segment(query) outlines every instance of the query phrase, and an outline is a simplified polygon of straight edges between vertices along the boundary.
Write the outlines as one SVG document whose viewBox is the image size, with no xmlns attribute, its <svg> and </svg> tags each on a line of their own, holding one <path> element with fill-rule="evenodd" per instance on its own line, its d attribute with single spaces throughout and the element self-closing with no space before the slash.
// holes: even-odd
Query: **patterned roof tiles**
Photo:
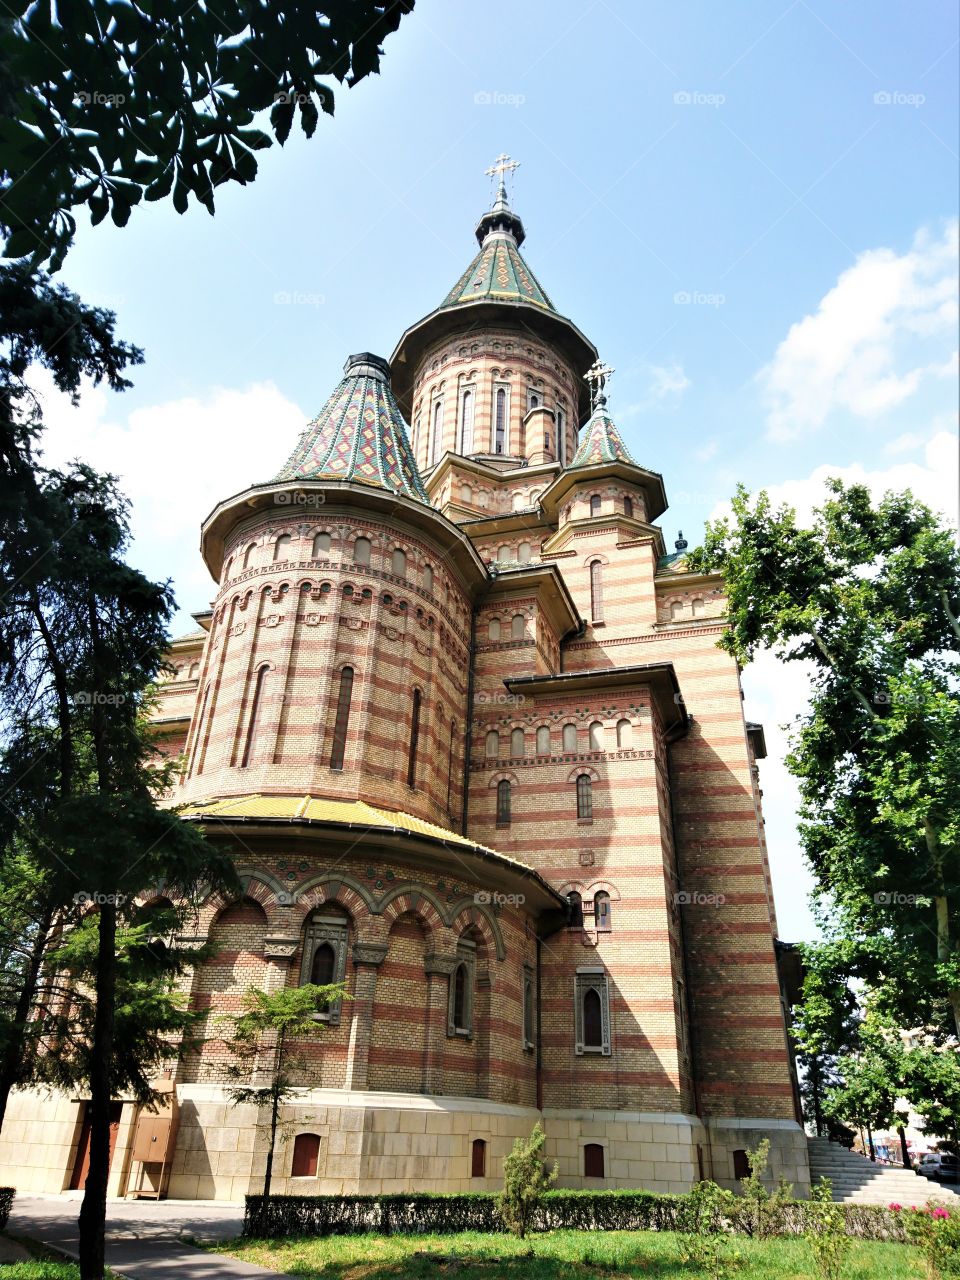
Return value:
<svg viewBox="0 0 960 1280">
<path fill-rule="evenodd" d="M 637 465 L 623 442 L 618 429 L 603 404 L 599 404 L 584 427 L 576 454 L 570 463 L 569 468 L 584 467 L 600 463 L 617 461 Z"/>
<path fill-rule="evenodd" d="M 481 249 L 441 304 L 444 308 L 460 304 L 481 301 L 525 302 L 555 312 L 554 305 L 522 257 L 514 239 L 506 234 L 489 236 Z"/>
</svg>

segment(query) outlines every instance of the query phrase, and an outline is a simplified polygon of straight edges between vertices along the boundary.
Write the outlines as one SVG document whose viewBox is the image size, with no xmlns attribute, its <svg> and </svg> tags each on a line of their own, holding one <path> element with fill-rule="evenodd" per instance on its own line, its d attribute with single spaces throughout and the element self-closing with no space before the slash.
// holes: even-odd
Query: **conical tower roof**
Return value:
<svg viewBox="0 0 960 1280">
<path fill-rule="evenodd" d="M 583 467 L 609 462 L 621 462 L 633 465 L 637 465 L 623 441 L 617 427 L 607 411 L 605 402 L 601 398 L 582 430 L 581 437 L 577 451 L 570 463 L 568 469 Z"/>
<path fill-rule="evenodd" d="M 368 352 L 349 357 L 344 367 L 344 376 L 318 415 L 305 429 L 287 463 L 274 479 L 278 481 L 328 479 L 350 481 L 390 491 L 424 502 L 428 500 L 409 441 L 408 429 L 390 387 L 388 362 Z"/>
</svg>

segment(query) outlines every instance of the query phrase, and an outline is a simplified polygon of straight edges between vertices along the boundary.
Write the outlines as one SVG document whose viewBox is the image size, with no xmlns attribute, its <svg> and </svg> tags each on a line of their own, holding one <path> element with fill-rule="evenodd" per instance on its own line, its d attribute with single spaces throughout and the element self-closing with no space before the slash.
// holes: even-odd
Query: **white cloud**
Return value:
<svg viewBox="0 0 960 1280">
<path fill-rule="evenodd" d="M 155 579 L 173 578 L 180 607 L 188 612 L 206 608 L 215 588 L 198 551 L 200 523 L 218 502 L 254 483 L 265 481 L 283 465 L 308 417 L 270 382 L 258 383 L 242 390 L 213 388 L 201 397 L 190 397 L 134 410 L 122 418 L 123 400 L 99 388 L 85 387 L 78 408 L 54 388 L 48 374 L 41 370 L 31 380 L 42 400 L 45 423 L 44 462 L 55 467 L 77 458 L 119 477 L 120 486 L 132 503 L 131 523 L 134 539 L 130 560 Z"/>
<path fill-rule="evenodd" d="M 690 381 L 687 377 L 681 364 L 675 363 L 669 366 L 650 366 L 649 370 L 651 382 L 648 394 L 658 401 L 671 396 L 680 396 L 690 385 Z"/>
<path fill-rule="evenodd" d="M 821 300 L 817 310 L 792 326 L 769 364 L 758 374 L 768 406 L 768 436 L 787 441 L 822 425 L 838 408 L 863 418 L 875 418 L 910 398 L 926 378 L 947 376 L 953 369 L 952 361 L 931 360 L 923 344 L 954 331 L 957 319 L 956 263 L 958 227 L 953 221 L 939 240 L 921 230 L 909 251 L 899 256 L 888 247 L 865 251 Z"/>
</svg>

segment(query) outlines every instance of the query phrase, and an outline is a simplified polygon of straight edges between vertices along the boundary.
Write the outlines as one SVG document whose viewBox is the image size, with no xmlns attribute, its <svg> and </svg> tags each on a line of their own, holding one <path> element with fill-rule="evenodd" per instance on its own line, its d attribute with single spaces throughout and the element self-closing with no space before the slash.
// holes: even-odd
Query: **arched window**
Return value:
<svg viewBox="0 0 960 1280">
<path fill-rule="evenodd" d="M 491 618 L 488 625 L 488 639 L 492 642 L 498 642 L 501 638 L 501 621 L 497 618 Z"/>
<path fill-rule="evenodd" d="M 597 1143 L 585 1143 L 584 1148 L 584 1177 L 605 1178 L 604 1165 L 604 1149 L 602 1145 Z"/>
<path fill-rule="evenodd" d="M 273 560 L 276 561 L 286 559 L 289 553 L 289 549 L 292 539 L 290 534 L 282 534 L 275 540 L 273 555 Z"/>
<path fill-rule="evenodd" d="M 583 908 L 581 895 L 578 891 L 574 890 L 567 893 L 567 899 L 570 906 L 570 927 L 582 927 L 584 922 L 583 917 Z"/>
<path fill-rule="evenodd" d="M 522 542 L 519 544 L 517 558 L 520 563 L 526 563 L 530 561 L 531 557 L 531 544 L 528 542 Z"/>
<path fill-rule="evenodd" d="M 460 496 L 461 502 L 469 504 L 473 502 L 473 491 L 471 486 L 467 484 L 461 485 Z"/>
<path fill-rule="evenodd" d="M 354 676 L 354 669 L 348 666 L 341 670 L 330 760 L 330 769 L 342 770 L 343 766 L 348 729 Z"/>
<path fill-rule="evenodd" d="M 633 502 L 631 497 L 625 495 L 624 500 L 624 515 L 629 518 L 633 518 L 634 514 Z"/>
<path fill-rule="evenodd" d="M 518 727 L 513 729 L 511 733 L 511 757 L 518 758 L 525 756 L 525 735 L 523 729 Z"/>
<path fill-rule="evenodd" d="M 461 963 L 455 969 L 453 977 L 453 1021 L 455 1030 L 467 1030 L 468 965 Z"/>
<path fill-rule="evenodd" d="M 540 403 L 540 395 L 532 391 L 528 395 L 528 411 L 539 407 Z"/>
<path fill-rule="evenodd" d="M 478 1178 L 484 1178 L 486 1175 L 486 1144 L 485 1140 L 478 1138 L 473 1140 L 471 1147 L 471 1177 Z"/>
<path fill-rule="evenodd" d="M 496 758 L 499 756 L 500 742 L 499 732 L 492 730 L 487 733 L 485 741 L 485 753 L 488 758 Z"/>
<path fill-rule="evenodd" d="M 589 724 L 589 742 L 591 751 L 602 751 L 604 748 L 604 727 L 602 722 L 596 721 Z"/>
<path fill-rule="evenodd" d="M 601 622 L 603 618 L 602 566 L 600 561 L 594 560 L 590 565 L 591 620 L 595 623 Z"/>
<path fill-rule="evenodd" d="M 222 579 L 224 582 L 228 580 L 233 561 L 233 557 L 231 555 L 226 561 L 224 565 Z"/>
<path fill-rule="evenodd" d="M 546 755 L 550 754 L 551 748 L 551 739 L 549 726 L 542 725 L 537 728 L 536 735 L 536 749 L 538 755 Z"/>
<path fill-rule="evenodd" d="M 679 620 L 683 616 L 684 606 L 682 602 L 678 601 L 673 601 L 670 606 L 670 611 L 671 621 Z"/>
<path fill-rule="evenodd" d="M 298 1135 L 294 1138 L 291 1176 L 295 1178 L 308 1177 L 316 1177 L 318 1169 L 318 1163 L 320 1144 L 320 1138 L 317 1134 L 303 1133 Z"/>
<path fill-rule="evenodd" d="M 523 494 L 518 492 L 513 495 L 512 502 L 512 510 L 517 511 L 522 510 L 526 504 L 526 500 Z"/>
<path fill-rule="evenodd" d="M 521 640 L 525 638 L 525 620 L 523 614 L 515 614 L 512 619 L 511 624 L 511 639 L 516 640 Z"/>
<path fill-rule="evenodd" d="M 564 752 L 575 752 L 577 749 L 577 728 L 575 724 L 571 722 L 564 725 L 562 732 L 562 748 Z"/>
<path fill-rule="evenodd" d="M 612 928 L 611 905 L 610 895 L 604 891 L 598 891 L 594 897 L 594 927 L 599 932 L 610 932 Z"/>
<path fill-rule="evenodd" d="M 432 593 L 434 588 L 434 576 L 432 567 L 429 564 L 424 566 L 423 575 L 423 588 L 425 592 Z"/>
<path fill-rule="evenodd" d="M 264 689 L 270 668 L 266 665 L 262 665 L 257 673 L 254 693 L 252 701 L 244 747 L 241 762 L 241 767 L 246 767 L 250 760 L 256 736 Z"/>
<path fill-rule="evenodd" d="M 596 1048 L 603 1046 L 603 1030 L 602 1003 L 599 991 L 591 985 L 584 990 L 582 1000 L 582 1019 L 583 1043 L 585 1047 Z"/>
<path fill-rule="evenodd" d="M 632 723 L 627 719 L 622 719 L 617 722 L 616 731 L 616 740 L 618 749 L 624 749 L 629 748 L 632 744 Z"/>
<path fill-rule="evenodd" d="M 189 671 L 189 678 L 194 679 L 198 677 L 199 673 L 199 662 L 195 662 L 191 664 Z"/>
<path fill-rule="evenodd" d="M 353 550 L 353 560 L 356 565 L 369 566 L 371 562 L 371 540 L 362 536 L 356 539 Z"/>
<path fill-rule="evenodd" d="M 313 540 L 312 553 L 312 558 L 320 558 L 328 554 L 331 548 L 331 536 L 329 532 L 321 532 L 316 534 Z"/>
<path fill-rule="evenodd" d="M 534 1049 L 535 1023 L 534 981 L 532 972 L 525 968 L 523 978 L 523 1006 L 522 1011 L 523 1019 L 523 1033 L 524 1049 Z"/>
<path fill-rule="evenodd" d="M 461 426 L 460 453 L 466 455 L 473 452 L 474 393 L 472 389 L 468 388 L 463 391 L 461 402 Z"/>
<path fill-rule="evenodd" d="M 501 827 L 509 826 L 511 822 L 511 783 L 507 780 L 500 780 L 497 785 L 497 795 L 496 826 Z"/>
<path fill-rule="evenodd" d="M 333 946 L 327 942 L 323 942 L 315 949 L 311 966 L 310 982 L 316 985 L 325 986 L 333 983 L 336 969 L 336 955 Z"/>
<path fill-rule="evenodd" d="M 443 401 L 441 397 L 435 401 L 433 407 L 433 417 L 431 462 L 436 463 L 440 458 L 442 443 L 443 417 Z"/>
<path fill-rule="evenodd" d="M 704 601 L 700 598 L 695 598 L 692 602 L 692 616 L 697 617 L 702 616 L 704 612 Z"/>
<path fill-rule="evenodd" d="M 502 387 L 497 389 L 495 400 L 495 443 L 494 452 L 502 455 L 505 451 L 506 421 L 506 390 Z"/>
<path fill-rule="evenodd" d="M 590 497 L 590 516 L 595 517 L 601 515 L 601 498 L 599 494 L 595 494 Z"/>
<path fill-rule="evenodd" d="M 411 723 L 408 758 L 407 785 L 413 789 L 416 785 L 417 754 L 419 739 L 422 696 L 420 689 L 414 689 L 413 694 Z"/>
<path fill-rule="evenodd" d="M 511 558 L 511 548 L 506 545 L 502 545 L 498 548 L 497 557 L 498 562 L 508 562 Z"/>
<path fill-rule="evenodd" d="M 577 817 L 581 820 L 592 820 L 592 781 L 589 775 L 582 774 L 577 777 L 576 782 Z"/>
<path fill-rule="evenodd" d="M 406 577 L 407 559 L 405 552 L 399 548 L 395 548 L 392 554 L 391 571 L 394 576 L 401 577 Z"/>
<path fill-rule="evenodd" d="M 243 568 L 246 569 L 250 566 L 253 557 L 256 550 L 256 544 L 252 542 L 245 549 L 243 560 Z"/>
</svg>

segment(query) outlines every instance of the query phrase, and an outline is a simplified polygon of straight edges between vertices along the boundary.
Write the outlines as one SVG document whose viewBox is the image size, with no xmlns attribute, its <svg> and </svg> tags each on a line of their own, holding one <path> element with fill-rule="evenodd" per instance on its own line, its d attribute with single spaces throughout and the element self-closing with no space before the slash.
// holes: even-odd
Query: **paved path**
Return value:
<svg viewBox="0 0 960 1280">
<path fill-rule="evenodd" d="M 279 1280 L 279 1273 L 221 1255 L 209 1253 L 184 1242 L 184 1236 L 205 1240 L 230 1239 L 240 1235 L 243 1213 L 241 1205 L 204 1201 L 164 1201 L 108 1200 L 106 1264 L 133 1280 Z M 77 1218 L 81 1197 L 77 1192 L 56 1196 L 17 1196 L 8 1226 L 9 1233 L 42 1242 L 76 1258 L 78 1250 Z"/>
</svg>

